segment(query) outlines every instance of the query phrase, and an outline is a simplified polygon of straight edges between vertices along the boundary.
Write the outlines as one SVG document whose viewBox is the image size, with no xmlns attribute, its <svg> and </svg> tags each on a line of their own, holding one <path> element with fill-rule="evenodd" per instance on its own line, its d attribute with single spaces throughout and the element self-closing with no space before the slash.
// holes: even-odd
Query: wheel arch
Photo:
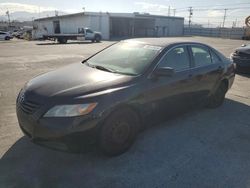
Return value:
<svg viewBox="0 0 250 188">
<path fill-rule="evenodd" d="M 229 88 L 229 83 L 228 79 L 225 78 L 221 80 L 221 83 L 224 83 L 226 86 L 227 91 Z"/>
<path fill-rule="evenodd" d="M 119 104 L 113 107 L 107 111 L 105 112 L 102 124 L 107 118 L 108 118 L 115 112 L 121 110 L 129 110 L 135 114 L 137 118 L 138 131 L 140 131 L 142 128 L 143 119 L 142 114 L 141 114 L 139 109 L 135 107 L 137 106 L 130 104 L 123 103 L 125 104 Z"/>
<path fill-rule="evenodd" d="M 218 79 L 218 83 L 217 81 L 216 83 L 208 95 L 209 96 L 213 95 L 217 89 L 219 86 L 220 88 L 221 83 L 224 83 L 226 86 L 227 92 L 229 88 L 229 80 L 228 79 L 224 77 L 225 78 L 223 78 L 219 80 Z"/>
<path fill-rule="evenodd" d="M 99 37 L 99 41 L 103 40 L 102 39 L 102 35 L 98 33 L 95 33 L 94 38 L 96 41 L 97 37 Z"/>
</svg>

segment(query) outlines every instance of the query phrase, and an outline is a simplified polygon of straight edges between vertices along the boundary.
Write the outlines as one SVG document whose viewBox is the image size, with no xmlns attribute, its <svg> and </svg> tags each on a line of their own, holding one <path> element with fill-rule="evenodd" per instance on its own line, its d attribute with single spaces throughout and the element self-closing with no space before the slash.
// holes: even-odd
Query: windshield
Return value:
<svg viewBox="0 0 250 188">
<path fill-rule="evenodd" d="M 112 72 L 117 72 L 117 73 L 133 75 L 138 75 L 142 73 L 148 67 L 152 61 L 160 51 L 162 47 L 156 46 L 148 45 L 135 42 L 120 42 L 112 46 L 97 54 L 88 60 L 87 63 L 90 66 L 98 68 L 98 67 L 102 67 L 102 70 L 112 70 Z"/>
</svg>

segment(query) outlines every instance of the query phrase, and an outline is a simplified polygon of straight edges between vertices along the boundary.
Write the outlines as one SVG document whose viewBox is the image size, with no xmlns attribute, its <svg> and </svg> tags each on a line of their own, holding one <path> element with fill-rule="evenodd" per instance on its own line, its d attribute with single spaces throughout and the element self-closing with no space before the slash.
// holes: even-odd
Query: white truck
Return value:
<svg viewBox="0 0 250 188">
<path fill-rule="evenodd" d="M 100 32 L 92 31 L 91 29 L 87 28 L 80 28 L 77 34 L 49 34 L 43 35 L 43 38 L 46 40 L 50 40 L 57 41 L 59 43 L 63 44 L 67 43 L 68 40 L 91 40 L 93 42 L 100 42 L 102 38 L 102 34 Z"/>
</svg>

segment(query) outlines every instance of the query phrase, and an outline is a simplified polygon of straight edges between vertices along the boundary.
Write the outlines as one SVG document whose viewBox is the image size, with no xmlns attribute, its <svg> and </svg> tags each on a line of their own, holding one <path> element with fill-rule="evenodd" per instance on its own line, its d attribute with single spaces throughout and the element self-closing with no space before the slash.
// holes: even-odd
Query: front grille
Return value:
<svg viewBox="0 0 250 188">
<path fill-rule="evenodd" d="M 26 93 L 22 90 L 19 94 L 17 102 L 18 107 L 24 112 L 28 114 L 33 114 L 40 106 L 41 105 L 37 103 L 26 99 L 25 94 Z"/>
<path fill-rule="evenodd" d="M 21 109 L 26 113 L 29 114 L 33 114 L 40 106 L 39 104 L 29 101 L 21 101 L 20 104 Z"/>
</svg>

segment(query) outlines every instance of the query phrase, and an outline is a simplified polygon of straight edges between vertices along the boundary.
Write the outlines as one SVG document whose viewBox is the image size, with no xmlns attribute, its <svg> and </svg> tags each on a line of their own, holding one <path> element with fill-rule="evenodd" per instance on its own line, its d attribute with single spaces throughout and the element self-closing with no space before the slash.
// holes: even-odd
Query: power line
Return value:
<svg viewBox="0 0 250 188">
<path fill-rule="evenodd" d="M 250 5 L 250 3 L 232 3 L 230 4 L 226 4 L 212 5 L 197 6 L 193 6 L 194 9 L 202 7 L 203 9 L 203 7 L 206 8 L 207 7 L 208 8 L 212 7 L 225 6 L 241 5 Z M 185 9 L 185 10 L 190 7 L 178 7 L 180 8 L 176 7 L 176 9 L 180 10 Z"/>
<path fill-rule="evenodd" d="M 225 10 L 225 8 L 213 8 L 209 9 L 211 8 L 205 9 L 207 8 L 202 8 L 200 9 L 193 9 L 196 11 L 212 10 Z M 250 9 L 250 7 L 235 7 L 233 8 L 226 8 L 227 10 L 231 10 L 244 9 Z"/>
<path fill-rule="evenodd" d="M 197 8 L 193 8 L 194 11 L 202 11 L 217 10 L 225 10 L 225 8 Z M 233 10 L 246 9 L 250 9 L 250 7 L 235 7 L 233 8 L 226 8 L 228 10 Z M 177 12 L 185 12 L 190 10 L 181 10 L 177 9 Z M 188 8 L 190 8 L 189 6 Z"/>
</svg>

